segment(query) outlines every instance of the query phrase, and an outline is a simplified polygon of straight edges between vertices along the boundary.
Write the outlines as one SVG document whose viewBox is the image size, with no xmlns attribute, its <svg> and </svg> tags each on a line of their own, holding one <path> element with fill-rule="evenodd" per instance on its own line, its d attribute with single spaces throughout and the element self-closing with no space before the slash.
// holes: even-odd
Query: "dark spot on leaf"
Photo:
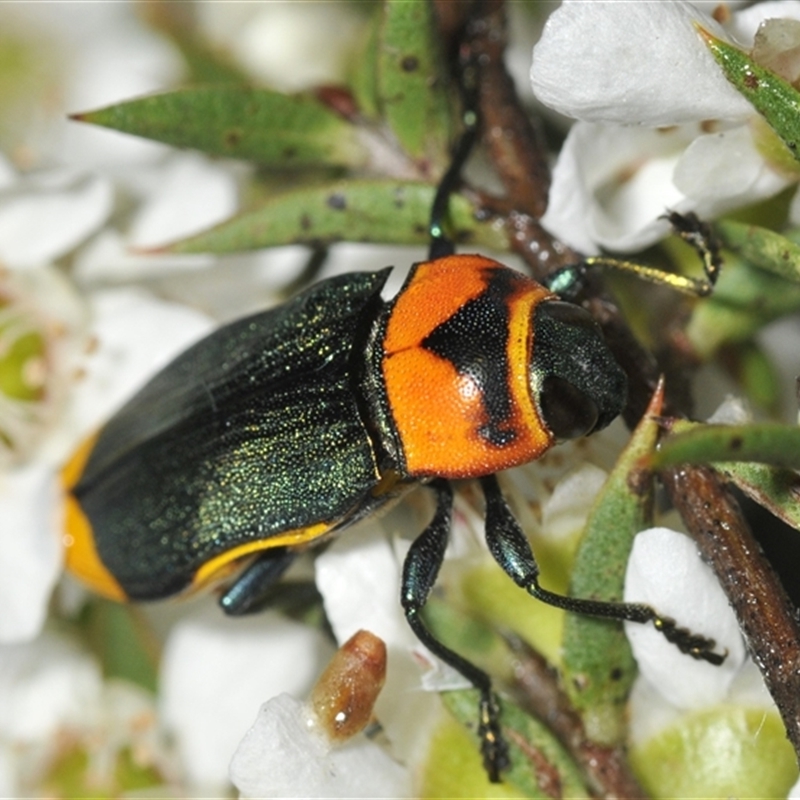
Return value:
<svg viewBox="0 0 800 800">
<path fill-rule="evenodd" d="M 734 451 L 741 449 L 743 442 L 742 438 L 737 436 L 730 440 L 730 449 Z"/>
<path fill-rule="evenodd" d="M 416 56 L 408 55 L 403 58 L 401 62 L 401 69 L 406 72 L 412 72 L 416 71 L 419 67 L 419 60 Z"/>
<path fill-rule="evenodd" d="M 572 682 L 575 689 L 579 692 L 585 692 L 589 688 L 590 684 L 588 676 L 584 673 L 580 673 L 573 676 Z"/>
<path fill-rule="evenodd" d="M 346 199 L 344 195 L 340 193 L 333 193 L 327 197 L 327 206 L 335 210 L 342 210 L 346 209 L 347 205 Z"/>
<path fill-rule="evenodd" d="M 318 100 L 337 114 L 346 119 L 352 119 L 358 114 L 358 107 L 354 96 L 348 89 L 340 86 L 325 85 L 316 89 L 315 94 Z"/>
<path fill-rule="evenodd" d="M 415 223 L 413 227 L 415 234 L 422 235 L 426 235 L 427 231 L 425 226 L 419 223 Z"/>
<path fill-rule="evenodd" d="M 618 667 L 614 667 L 611 671 L 609 675 L 610 680 L 614 682 L 620 681 L 624 675 L 624 670 Z"/>
<path fill-rule="evenodd" d="M 306 231 L 310 230 L 312 226 L 312 222 L 308 214 L 303 214 L 300 219 L 300 224 L 301 230 Z"/>
<path fill-rule="evenodd" d="M 652 473 L 647 469 L 635 467 L 628 474 L 626 484 L 631 493 L 638 497 L 645 497 L 651 488 Z"/>
<path fill-rule="evenodd" d="M 758 77 L 752 73 L 748 72 L 744 78 L 744 84 L 746 88 L 750 90 L 754 90 L 758 89 L 760 82 Z"/>
<path fill-rule="evenodd" d="M 234 128 L 229 130 L 224 133 L 224 143 L 226 147 L 233 148 L 239 145 L 243 135 L 243 130 Z"/>
<path fill-rule="evenodd" d="M 295 147 L 286 147 L 282 152 L 282 157 L 288 160 L 294 159 L 297 155 L 297 151 Z"/>
</svg>

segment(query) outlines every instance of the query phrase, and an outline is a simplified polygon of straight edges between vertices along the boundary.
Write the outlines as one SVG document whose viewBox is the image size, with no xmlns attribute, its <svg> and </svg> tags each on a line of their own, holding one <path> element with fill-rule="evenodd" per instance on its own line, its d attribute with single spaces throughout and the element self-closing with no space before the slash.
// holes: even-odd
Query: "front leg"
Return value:
<svg viewBox="0 0 800 800">
<path fill-rule="evenodd" d="M 450 484 L 443 480 L 437 480 L 428 485 L 436 493 L 437 505 L 435 515 L 428 527 L 413 542 L 404 562 L 401 601 L 408 623 L 420 641 L 441 660 L 455 669 L 475 686 L 480 693 L 479 722 L 478 728 L 484 765 L 491 781 L 498 782 L 500 773 L 509 763 L 507 746 L 500 729 L 499 706 L 492 690 L 490 677 L 483 671 L 439 641 L 424 624 L 421 613 L 433 587 L 443 560 L 451 527 L 453 494 Z"/>
<path fill-rule="evenodd" d="M 491 475 L 480 479 L 486 500 L 485 533 L 488 546 L 495 559 L 509 576 L 521 587 L 534 597 L 548 604 L 568 611 L 587 615 L 641 623 L 652 622 L 655 628 L 683 652 L 699 660 L 704 660 L 715 665 L 721 665 L 727 655 L 714 652 L 715 640 L 697 635 L 685 628 L 679 627 L 673 619 L 659 615 L 656 610 L 645 604 L 582 599 L 557 594 L 542 588 L 538 582 L 539 569 L 527 539 L 508 506 L 495 476 Z"/>
</svg>

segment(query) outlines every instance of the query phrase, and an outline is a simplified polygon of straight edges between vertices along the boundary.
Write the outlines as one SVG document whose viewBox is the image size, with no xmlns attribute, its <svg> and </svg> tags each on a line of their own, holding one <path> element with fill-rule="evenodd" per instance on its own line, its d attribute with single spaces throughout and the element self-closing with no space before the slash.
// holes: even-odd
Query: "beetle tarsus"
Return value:
<svg viewBox="0 0 800 800">
<path fill-rule="evenodd" d="M 713 665 L 718 666 L 724 662 L 728 654 L 727 649 L 722 654 L 715 652 L 716 641 L 712 638 L 696 634 L 686 628 L 679 627 L 674 619 L 657 615 L 654 610 L 653 622 L 654 626 L 668 641 L 676 646 L 681 652 L 690 656 L 695 659 L 707 661 Z"/>
<path fill-rule="evenodd" d="M 502 735 L 500 728 L 500 708 L 496 697 L 492 692 L 482 693 L 480 704 L 480 718 L 478 733 L 481 743 L 481 750 L 484 767 L 491 782 L 500 782 L 500 773 L 508 767 L 510 762 L 507 743 Z"/>
</svg>

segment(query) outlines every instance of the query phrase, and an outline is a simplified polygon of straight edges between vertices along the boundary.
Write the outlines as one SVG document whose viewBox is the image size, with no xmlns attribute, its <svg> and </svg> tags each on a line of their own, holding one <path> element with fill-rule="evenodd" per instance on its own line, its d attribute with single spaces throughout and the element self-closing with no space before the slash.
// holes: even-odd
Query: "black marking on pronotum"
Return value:
<svg viewBox="0 0 800 800">
<path fill-rule="evenodd" d="M 508 299 L 514 291 L 511 273 L 495 273 L 487 282 L 486 289 L 477 297 L 467 302 L 453 315 L 434 329 L 421 343 L 424 348 L 453 364 L 457 372 L 470 378 L 480 392 L 487 419 L 477 432 L 484 440 L 497 447 L 507 446 L 516 439 L 516 433 L 510 426 L 512 415 L 512 402 L 509 392 L 508 330 L 509 316 Z"/>
</svg>

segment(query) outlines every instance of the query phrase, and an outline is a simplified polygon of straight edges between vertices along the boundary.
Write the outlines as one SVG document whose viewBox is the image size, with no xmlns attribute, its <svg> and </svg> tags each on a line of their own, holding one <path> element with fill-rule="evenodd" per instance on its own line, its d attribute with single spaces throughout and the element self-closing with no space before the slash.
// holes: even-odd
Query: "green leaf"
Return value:
<svg viewBox="0 0 800 800">
<path fill-rule="evenodd" d="M 738 425 L 703 424 L 666 437 L 662 442 L 659 449 L 650 459 L 650 466 L 656 470 L 671 466 L 688 463 L 743 462 L 757 462 L 792 469 L 800 469 L 800 427 L 770 422 Z"/>
<path fill-rule="evenodd" d="M 796 283 L 800 283 L 800 245 L 773 231 L 760 227 L 730 220 L 720 220 L 714 226 L 717 234 L 725 247 L 735 252 L 752 265 Z"/>
<path fill-rule="evenodd" d="M 800 530 L 800 476 L 794 470 L 781 468 L 755 462 L 718 461 L 710 462 L 713 467 L 727 477 L 745 494 L 790 526 Z M 674 420 L 672 427 L 673 438 L 707 427 L 705 424 L 683 420 Z M 668 445 L 671 439 L 667 438 L 664 443 Z"/>
<path fill-rule="evenodd" d="M 796 160 L 800 160 L 800 93 L 789 83 L 770 70 L 760 65 L 744 52 L 714 36 L 698 26 L 698 31 L 728 80 L 754 107 L 764 118 L 786 146 Z"/>
<path fill-rule="evenodd" d="M 383 22 L 383 9 L 379 8 L 368 23 L 367 34 L 364 39 L 359 57 L 354 59 L 352 71 L 348 81 L 360 113 L 363 117 L 376 119 L 379 115 L 378 70 L 378 53 L 380 32 Z"/>
<path fill-rule="evenodd" d="M 800 476 L 793 470 L 776 468 L 765 464 L 733 462 L 713 463 L 716 469 L 728 477 L 741 491 L 767 510 L 793 528 L 800 530 Z"/>
<path fill-rule="evenodd" d="M 94 596 L 86 607 L 82 620 L 88 642 L 102 665 L 106 677 L 123 678 L 155 693 L 157 683 L 158 647 L 152 633 L 143 621 L 140 611 L 132 606 L 126 606 Z"/>
<path fill-rule="evenodd" d="M 783 383 L 772 361 L 756 341 L 750 341 L 725 351 L 724 367 L 741 386 L 745 395 L 757 406 L 773 415 L 780 414 Z"/>
<path fill-rule="evenodd" d="M 286 95 L 265 89 L 228 85 L 217 85 L 188 88 L 145 97 L 74 116 L 76 120 L 99 125 L 177 146 L 193 148 L 215 155 L 253 160 L 277 170 L 329 166 L 355 168 L 365 163 L 367 155 L 359 140 L 357 129 L 327 108 L 311 94 Z"/>
<path fill-rule="evenodd" d="M 697 356 L 703 359 L 709 358 L 724 344 L 748 341 L 770 321 L 800 309 L 800 286 L 767 271 L 753 267 L 739 257 L 732 255 L 726 259 L 713 294 L 695 305 L 686 328 L 686 335 Z"/>
<path fill-rule="evenodd" d="M 654 449 L 660 431 L 656 418 L 660 411 L 664 394 L 659 390 L 621 455 L 596 501 L 586 525 L 582 541 L 575 558 L 570 589 L 570 596 L 619 602 L 623 597 L 625 570 L 634 535 L 652 524 L 653 486 L 652 474 L 641 466 L 641 459 Z M 567 613 L 564 631 L 562 667 L 565 688 L 573 704 L 583 717 L 588 737 L 603 744 L 611 745 L 621 741 L 625 731 L 625 704 L 636 673 L 635 662 L 620 622 Z"/>
<path fill-rule="evenodd" d="M 432 4 L 423 0 L 387 0 L 379 36 L 377 62 L 377 91 L 381 113 L 406 153 L 417 161 L 428 162 L 441 169 L 447 161 L 451 117 L 440 57 L 441 44 L 437 38 Z"/>
<path fill-rule="evenodd" d="M 328 244 L 340 241 L 424 245 L 429 242 L 428 223 L 435 188 L 425 183 L 390 181 L 351 181 L 294 190 L 279 195 L 261 207 L 233 218 L 210 230 L 165 248 L 170 253 L 226 253 L 295 243 Z M 489 222 L 476 220 L 473 206 L 463 197 L 454 194 L 450 200 L 450 214 L 457 242 L 500 250 L 508 249 L 508 243 L 504 233 Z"/>
<path fill-rule="evenodd" d="M 523 712 L 508 700 L 502 700 L 501 725 L 509 745 L 511 768 L 502 773 L 503 789 L 507 785 L 521 793 L 523 797 L 549 800 L 554 797 L 585 798 L 589 797 L 578 767 L 550 730 L 542 723 Z M 479 693 L 474 690 L 460 690 L 441 693 L 444 704 L 460 724 L 472 732 L 471 743 L 474 757 L 455 774 L 454 785 L 438 787 L 447 793 L 434 795 L 448 797 L 515 796 L 497 792 L 497 787 L 485 786 L 492 794 L 480 794 L 481 783 L 487 784 L 485 777 L 480 783 L 472 775 L 480 764 L 477 731 Z M 434 738 L 429 760 L 429 773 L 447 756 L 441 742 Z"/>
</svg>

